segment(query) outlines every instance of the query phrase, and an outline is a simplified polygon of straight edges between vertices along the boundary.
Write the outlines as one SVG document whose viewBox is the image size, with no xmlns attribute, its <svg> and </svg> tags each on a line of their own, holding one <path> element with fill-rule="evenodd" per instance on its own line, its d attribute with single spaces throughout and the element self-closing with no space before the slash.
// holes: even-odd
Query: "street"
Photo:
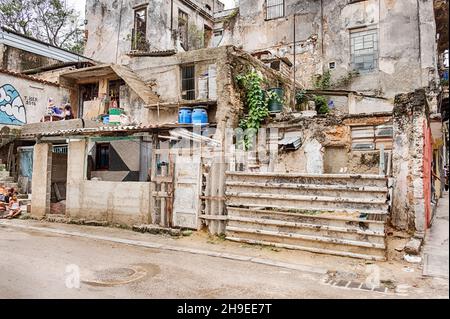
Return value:
<svg viewBox="0 0 450 319">
<path fill-rule="evenodd" d="M 0 298 L 201 298 L 366 298 L 393 298 L 414 297 L 414 293 L 403 294 L 368 292 L 361 290 L 345 289 L 324 284 L 325 274 L 294 270 L 242 261 L 200 255 L 184 252 L 133 246 L 124 244 L 74 236 L 61 235 L 46 231 L 46 227 L 41 227 L 42 231 L 17 227 L 12 225 L 0 224 Z M 421 297 L 426 298 L 431 296 L 445 298 L 445 290 L 435 290 L 432 286 L 430 291 L 417 290 Z M 79 289 L 76 274 L 79 270 Z M 85 227 L 77 227 L 82 231 Z"/>
</svg>

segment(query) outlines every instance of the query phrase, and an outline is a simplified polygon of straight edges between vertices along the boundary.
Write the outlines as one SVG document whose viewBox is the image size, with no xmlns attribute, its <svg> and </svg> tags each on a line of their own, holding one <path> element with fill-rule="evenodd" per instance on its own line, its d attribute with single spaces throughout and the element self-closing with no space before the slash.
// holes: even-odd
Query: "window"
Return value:
<svg viewBox="0 0 450 319">
<path fill-rule="evenodd" d="M 377 30 L 366 30 L 364 31 L 352 31 L 350 35 L 351 41 L 351 61 L 353 69 L 359 71 L 372 71 L 378 68 L 378 39 Z"/>
<path fill-rule="evenodd" d="M 109 143 L 99 143 L 97 144 L 96 145 L 96 151 L 95 166 L 96 170 L 108 170 L 109 168 L 110 145 Z"/>
<path fill-rule="evenodd" d="M 205 48 L 209 47 L 213 33 L 213 31 L 209 26 L 205 25 L 204 26 L 204 46 Z"/>
<path fill-rule="evenodd" d="M 178 28 L 179 38 L 180 44 L 184 50 L 188 51 L 188 15 L 184 12 L 180 10 L 179 9 L 178 22 Z"/>
<path fill-rule="evenodd" d="M 181 69 L 182 99 L 187 100 L 193 100 L 196 98 L 195 79 L 195 66 L 193 65 L 188 65 L 186 66 L 182 66 Z"/>
<path fill-rule="evenodd" d="M 370 150 L 377 150 L 381 149 L 381 145 L 384 145 L 385 150 L 392 150 L 393 130 L 392 124 L 385 124 L 387 125 L 371 126 L 359 126 L 351 128 L 352 140 L 352 149 L 355 150 L 365 151 Z"/>
<path fill-rule="evenodd" d="M 223 38 L 223 30 L 216 30 L 215 32 L 214 30 L 213 43 L 213 47 L 218 47 Z"/>
<path fill-rule="evenodd" d="M 266 18 L 267 20 L 274 19 L 282 17 L 284 17 L 284 0 L 266 0 Z"/>
<path fill-rule="evenodd" d="M 147 51 L 149 50 L 146 37 L 147 21 L 147 7 L 140 8 L 135 10 L 134 15 L 134 24 L 133 35 L 132 50 Z"/>
</svg>

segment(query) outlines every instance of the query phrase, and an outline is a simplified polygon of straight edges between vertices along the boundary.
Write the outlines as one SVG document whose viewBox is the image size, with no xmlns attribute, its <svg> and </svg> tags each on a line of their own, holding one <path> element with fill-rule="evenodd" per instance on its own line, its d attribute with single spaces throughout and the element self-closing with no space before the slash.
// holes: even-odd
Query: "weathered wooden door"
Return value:
<svg viewBox="0 0 450 319">
<path fill-rule="evenodd" d="M 200 200 L 201 184 L 201 160 L 199 155 L 182 154 L 176 154 L 175 159 L 174 198 L 173 211 L 173 219 L 172 224 L 177 227 L 189 228 L 194 229 L 198 229 L 199 225 Z"/>
</svg>

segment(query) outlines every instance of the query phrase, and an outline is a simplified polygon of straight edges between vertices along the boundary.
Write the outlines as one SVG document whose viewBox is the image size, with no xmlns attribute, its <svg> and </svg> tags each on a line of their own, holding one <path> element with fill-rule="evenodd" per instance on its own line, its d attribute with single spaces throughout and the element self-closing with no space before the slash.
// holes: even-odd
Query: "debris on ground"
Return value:
<svg viewBox="0 0 450 319">
<path fill-rule="evenodd" d="M 404 260 L 405 260 L 410 263 L 421 263 L 422 259 L 420 256 L 416 256 L 405 254 L 404 256 Z"/>
</svg>

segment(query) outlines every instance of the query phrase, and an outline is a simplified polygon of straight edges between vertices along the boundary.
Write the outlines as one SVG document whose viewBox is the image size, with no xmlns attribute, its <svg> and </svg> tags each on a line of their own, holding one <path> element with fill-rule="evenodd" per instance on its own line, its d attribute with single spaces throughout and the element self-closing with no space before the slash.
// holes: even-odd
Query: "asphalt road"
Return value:
<svg viewBox="0 0 450 319">
<path fill-rule="evenodd" d="M 239 261 L 172 251 L 132 246 L 72 236 L 61 235 L 0 225 L 0 298 L 197 298 L 388 298 L 393 297 L 378 293 L 336 288 L 322 283 L 323 275 Z"/>
</svg>

